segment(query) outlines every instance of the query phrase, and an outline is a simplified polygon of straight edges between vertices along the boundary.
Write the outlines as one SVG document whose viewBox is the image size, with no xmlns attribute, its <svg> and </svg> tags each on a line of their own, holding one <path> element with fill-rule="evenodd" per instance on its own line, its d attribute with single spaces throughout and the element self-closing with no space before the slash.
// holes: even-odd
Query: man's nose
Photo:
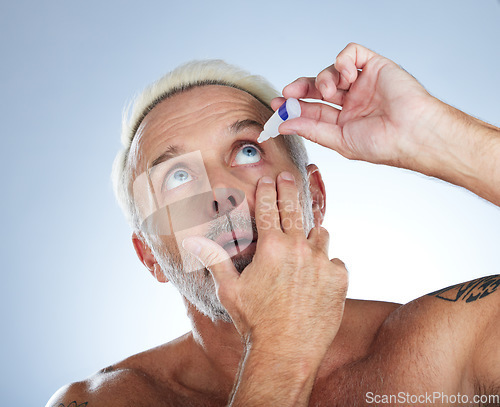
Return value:
<svg viewBox="0 0 500 407">
<path fill-rule="evenodd" d="M 209 210 L 210 216 L 215 217 L 224 216 L 239 206 L 245 200 L 245 195 L 243 191 L 233 187 L 236 183 L 242 181 L 227 174 L 226 171 L 216 166 L 211 166 L 206 164 L 207 175 L 210 182 L 213 195 L 211 202 L 209 204 Z"/>
<path fill-rule="evenodd" d="M 236 208 L 242 203 L 244 199 L 244 195 L 243 191 L 233 188 L 215 188 L 213 191 L 213 199 L 210 205 L 212 206 L 209 209 L 213 217 L 221 216 L 227 214 Z"/>
</svg>

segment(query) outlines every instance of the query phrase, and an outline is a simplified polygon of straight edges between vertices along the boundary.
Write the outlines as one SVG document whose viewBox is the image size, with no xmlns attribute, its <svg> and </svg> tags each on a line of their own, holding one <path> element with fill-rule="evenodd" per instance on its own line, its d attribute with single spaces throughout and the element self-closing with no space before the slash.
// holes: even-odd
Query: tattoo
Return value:
<svg viewBox="0 0 500 407">
<path fill-rule="evenodd" d="M 492 294 L 500 285 L 500 275 L 494 275 L 492 276 L 484 277 L 468 282 L 448 287 L 428 294 L 430 296 L 434 296 L 437 298 L 451 302 L 464 301 L 468 303 L 472 302 Z"/>
<path fill-rule="evenodd" d="M 86 407 L 88 404 L 88 402 L 86 402 L 79 404 L 75 401 L 72 402 L 66 406 L 62 403 L 61 403 L 53 407 Z"/>
</svg>

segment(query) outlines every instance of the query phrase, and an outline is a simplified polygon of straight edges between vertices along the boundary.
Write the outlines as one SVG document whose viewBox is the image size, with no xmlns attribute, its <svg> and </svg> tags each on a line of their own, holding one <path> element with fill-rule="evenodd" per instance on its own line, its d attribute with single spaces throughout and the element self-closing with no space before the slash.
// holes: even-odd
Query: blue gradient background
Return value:
<svg viewBox="0 0 500 407">
<path fill-rule="evenodd" d="M 132 248 L 129 229 L 113 197 L 109 175 L 113 158 L 118 149 L 122 107 L 138 90 L 177 65 L 190 59 L 222 58 L 268 78 L 279 89 L 299 76 L 311 76 L 332 63 L 340 50 L 350 41 L 361 43 L 398 62 L 424 84 L 432 94 L 469 113 L 499 126 L 500 5 L 498 1 L 324 1 L 180 2 L 150 1 L 14 1 L 0 3 L 1 81 L 1 137 L 2 215 L 1 256 L 3 280 L 1 286 L 1 406 L 43 406 L 56 389 L 125 357 L 174 338 L 190 328 L 181 301 L 172 286 L 158 284 L 140 264 Z M 326 225 L 332 235 L 330 255 L 342 258 L 350 269 L 350 297 L 405 302 L 442 286 L 500 271 L 500 209 L 461 189 L 408 171 L 344 160 L 333 152 L 308 144 L 311 160 L 322 169 L 328 193 Z"/>
</svg>

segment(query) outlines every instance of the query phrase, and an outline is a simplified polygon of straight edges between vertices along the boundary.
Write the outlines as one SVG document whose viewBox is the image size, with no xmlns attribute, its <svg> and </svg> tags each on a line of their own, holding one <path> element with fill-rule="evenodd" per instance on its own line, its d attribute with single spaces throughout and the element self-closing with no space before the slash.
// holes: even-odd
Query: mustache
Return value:
<svg viewBox="0 0 500 407">
<path fill-rule="evenodd" d="M 247 230 L 251 229 L 255 239 L 257 238 L 258 234 L 255 217 L 252 216 L 245 212 L 233 210 L 233 211 L 210 222 L 208 230 L 205 235 L 205 237 L 211 240 L 215 240 L 220 235 L 227 232 L 232 232 L 235 230 Z"/>
</svg>

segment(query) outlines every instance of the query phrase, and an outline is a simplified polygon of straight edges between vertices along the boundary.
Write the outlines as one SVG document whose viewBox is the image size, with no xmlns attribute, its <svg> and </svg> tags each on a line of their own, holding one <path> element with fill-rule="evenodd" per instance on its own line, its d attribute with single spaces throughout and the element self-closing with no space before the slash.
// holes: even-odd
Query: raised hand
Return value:
<svg viewBox="0 0 500 407">
<path fill-rule="evenodd" d="M 309 396 L 317 370 L 326 352 L 336 335 L 342 319 L 347 287 L 347 272 L 342 261 L 335 259 L 330 261 L 328 257 L 328 232 L 318 225 L 305 237 L 297 187 L 290 173 L 283 173 L 278 176 L 276 183 L 269 177 L 263 177 L 257 185 L 255 214 L 258 233 L 256 250 L 252 263 L 246 267 L 240 275 L 234 267 L 225 251 L 214 242 L 202 237 L 191 237 L 184 240 L 183 245 L 209 267 L 216 284 L 218 297 L 227 310 L 246 345 L 246 352 L 241 368 L 233 401 L 236 406 L 241 402 L 245 405 L 289 405 L 288 401 L 299 404 L 305 403 Z"/>
<path fill-rule="evenodd" d="M 302 114 L 300 118 L 291 119 L 281 124 L 279 130 L 281 134 L 296 134 L 334 150 L 347 158 L 409 169 L 459 185 L 500 206 L 500 129 L 468 115 L 432 97 L 414 78 L 395 63 L 359 45 L 351 43 L 337 56 L 335 64 L 325 69 L 315 78 L 300 78 L 285 87 L 283 91 L 284 98 L 314 99 L 339 105 L 341 109 L 319 102 L 301 102 Z M 272 100 L 272 107 L 276 109 L 283 103 L 283 97 Z"/>
<path fill-rule="evenodd" d="M 410 168 L 417 155 L 423 152 L 417 147 L 433 143 L 429 131 L 423 131 L 421 126 L 431 126 L 438 119 L 436 105 L 440 103 L 427 93 L 425 89 L 409 74 L 393 62 L 357 44 L 349 44 L 338 56 L 334 64 L 320 72 L 316 78 L 300 78 L 285 87 L 283 91 L 285 98 L 309 98 L 325 101 L 341 106 L 341 110 L 326 104 L 302 102 L 302 117 L 284 122 L 279 129 L 282 134 L 297 134 L 338 152 L 347 158 Z M 273 107 L 277 108 L 283 99 L 278 98 L 273 101 Z"/>
<path fill-rule="evenodd" d="M 214 242 L 202 237 L 192 237 L 184 240 L 184 247 L 194 253 L 205 264 L 214 264 L 209 267 L 215 281 L 219 298 L 231 316 L 240 335 L 254 344 L 258 342 L 281 351 L 293 349 L 304 340 L 304 335 L 309 336 L 308 343 L 316 343 L 311 348 L 320 353 L 327 348 L 335 336 L 342 315 L 348 276 L 341 260 L 328 260 L 328 232 L 323 227 L 315 226 L 306 238 L 302 223 L 302 212 L 299 201 L 298 190 L 293 179 L 286 179 L 282 173 L 275 183 L 270 177 L 263 177 L 257 186 L 255 215 L 258 235 L 256 251 L 253 262 L 239 275 L 223 249 Z"/>
</svg>

